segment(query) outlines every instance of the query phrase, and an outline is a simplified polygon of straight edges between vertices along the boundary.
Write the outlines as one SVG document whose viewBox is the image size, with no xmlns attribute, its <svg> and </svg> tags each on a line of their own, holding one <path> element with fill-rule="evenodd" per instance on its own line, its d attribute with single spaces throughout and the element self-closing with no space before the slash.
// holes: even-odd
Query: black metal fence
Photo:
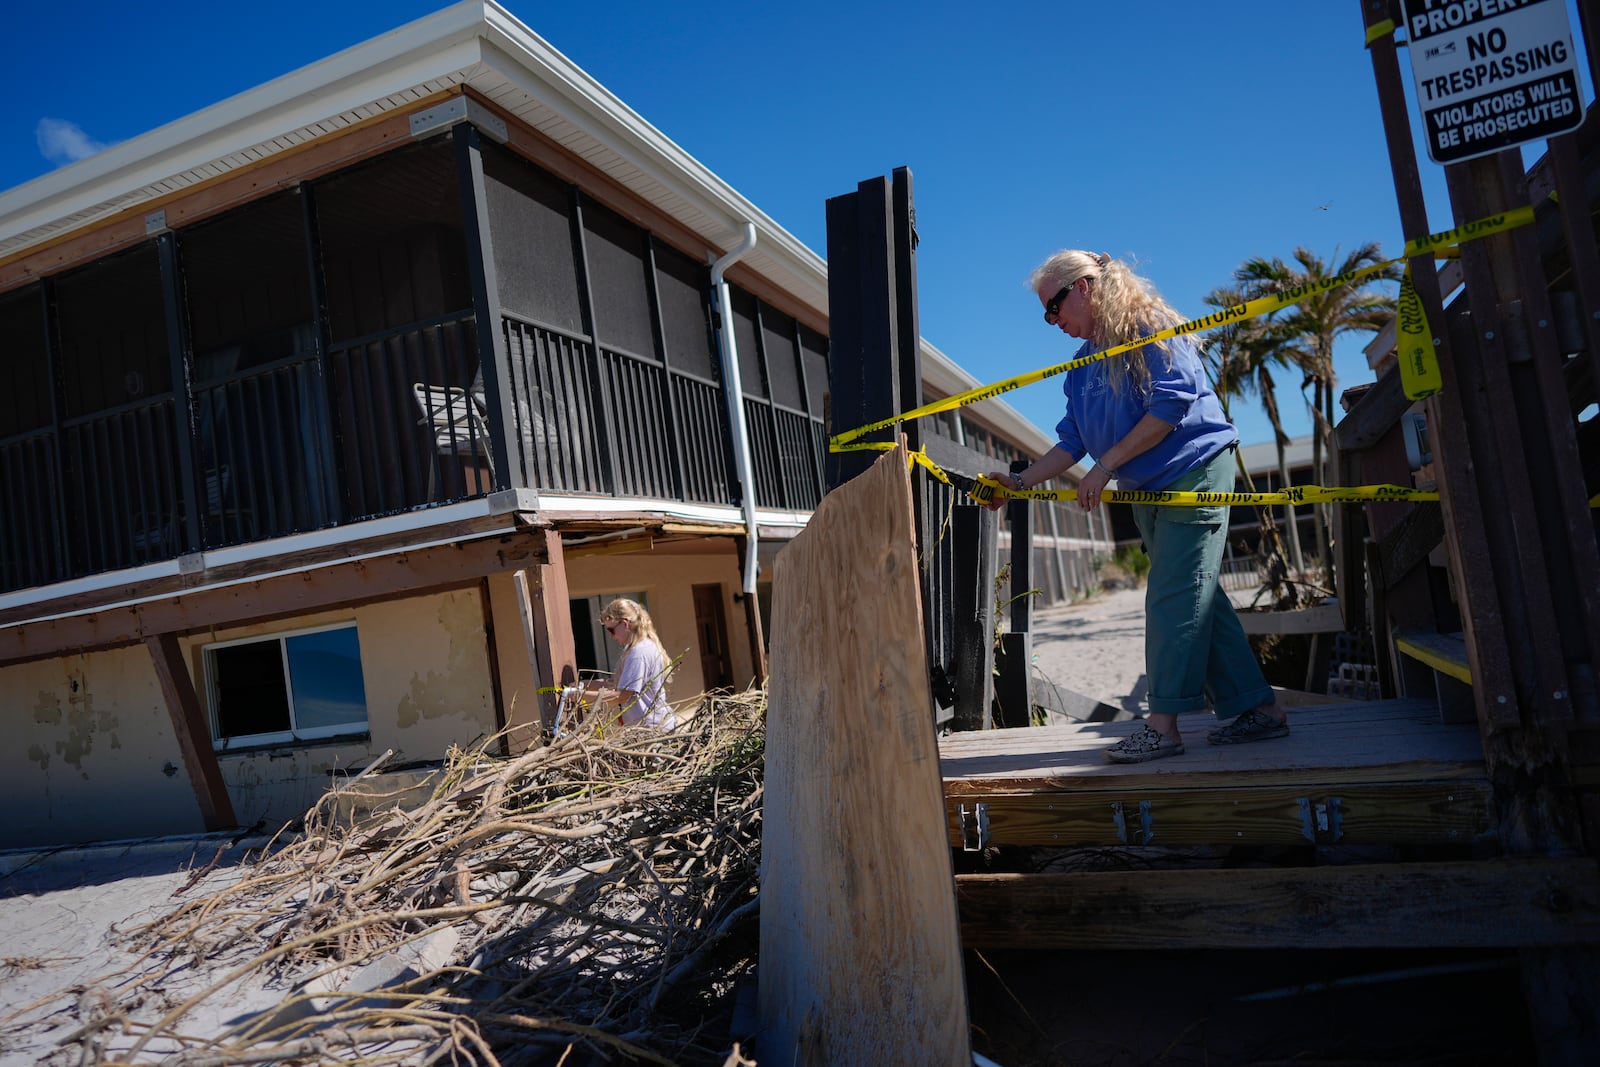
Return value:
<svg viewBox="0 0 1600 1067">
<path fill-rule="evenodd" d="M 331 346 L 324 358 L 304 353 L 193 385 L 193 476 L 185 487 L 176 439 L 181 416 L 172 395 L 62 423 L 60 434 L 47 430 L 0 441 L 0 491 L 8 505 L 0 518 L 0 588 L 21 588 L 483 496 L 515 481 L 492 467 L 494 415 L 484 402 L 474 317 L 460 313 Z M 727 408 L 721 384 L 508 315 L 502 322 L 515 404 L 508 453 L 537 491 L 738 505 Z M 809 511 L 820 501 L 824 430 L 819 420 L 762 399 L 746 398 L 757 499 L 765 507 Z"/>
</svg>

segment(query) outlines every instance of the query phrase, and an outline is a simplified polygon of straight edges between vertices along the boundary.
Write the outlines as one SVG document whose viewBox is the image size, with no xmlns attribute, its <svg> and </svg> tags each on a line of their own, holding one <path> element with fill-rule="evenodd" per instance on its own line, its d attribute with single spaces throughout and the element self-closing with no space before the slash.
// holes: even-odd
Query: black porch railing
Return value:
<svg viewBox="0 0 1600 1067">
<path fill-rule="evenodd" d="M 116 569 L 171 558 L 182 550 L 185 513 L 180 501 L 173 400 L 169 395 L 62 422 L 60 448 L 66 527 L 63 532 L 70 574 L 81 574 Z"/>
<path fill-rule="evenodd" d="M 320 359 L 313 350 L 290 353 L 275 361 L 206 374 L 221 358 L 200 360 L 190 408 L 168 394 L 0 441 L 0 591 L 19 589 L 484 496 L 517 480 L 493 467 L 494 414 L 484 402 L 475 317 L 463 312 L 335 344 Z M 722 384 L 544 326 L 506 317 L 502 322 L 514 402 L 508 455 L 537 491 L 738 505 L 729 421 Z M 745 398 L 758 502 L 765 507 L 807 511 L 821 500 L 824 431 L 821 420 L 762 399 Z M 188 419 L 193 476 L 182 477 L 179 432 Z"/>
<path fill-rule="evenodd" d="M 532 486 L 540 491 L 580 493 L 730 505 L 738 503 L 730 460 L 732 439 L 722 385 L 647 358 L 594 344 L 584 337 L 506 315 L 504 325 L 514 391 L 516 425 L 512 440 Z M 825 442 L 821 420 L 756 399 L 745 398 L 757 499 L 762 506 L 809 511 L 821 500 L 821 457 Z"/>
</svg>

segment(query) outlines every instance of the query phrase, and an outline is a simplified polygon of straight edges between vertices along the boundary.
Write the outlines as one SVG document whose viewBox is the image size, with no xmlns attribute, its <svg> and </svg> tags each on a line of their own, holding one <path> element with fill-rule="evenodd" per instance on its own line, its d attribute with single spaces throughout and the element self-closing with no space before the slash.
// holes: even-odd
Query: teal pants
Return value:
<svg viewBox="0 0 1600 1067">
<path fill-rule="evenodd" d="M 1229 720 L 1245 711 L 1273 701 L 1273 691 L 1267 683 L 1229 599 L 1220 584 L 1219 570 L 1226 544 L 1229 509 L 1226 505 L 1194 507 L 1132 504 L 1134 517 L 1151 561 L 1146 594 L 1146 664 L 1149 713 L 1174 714 L 1204 710 L 1209 703 L 1218 719 Z M 1163 488 L 1182 491 L 1233 492 L 1235 460 L 1232 450 L 1225 449 L 1205 465 Z"/>
</svg>

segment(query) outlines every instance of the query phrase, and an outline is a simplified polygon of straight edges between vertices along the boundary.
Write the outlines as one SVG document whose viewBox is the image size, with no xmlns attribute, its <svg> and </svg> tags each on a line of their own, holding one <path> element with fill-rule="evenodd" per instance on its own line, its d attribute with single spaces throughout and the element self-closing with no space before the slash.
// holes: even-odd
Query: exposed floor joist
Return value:
<svg viewBox="0 0 1600 1067">
<path fill-rule="evenodd" d="M 961 875 L 956 878 L 963 944 L 969 948 L 1165 950 L 1289 948 L 1560 947 L 1600 944 L 1600 871 L 1592 859 L 1572 858 L 1247 869 L 1143 870 L 1077 873 Z"/>
</svg>

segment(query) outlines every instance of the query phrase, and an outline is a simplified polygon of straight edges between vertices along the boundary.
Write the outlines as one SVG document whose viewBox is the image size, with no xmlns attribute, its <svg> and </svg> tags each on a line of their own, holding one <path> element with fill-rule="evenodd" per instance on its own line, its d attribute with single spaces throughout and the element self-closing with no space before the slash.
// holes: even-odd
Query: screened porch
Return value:
<svg viewBox="0 0 1600 1067">
<path fill-rule="evenodd" d="M 175 230 L 152 224 L 147 241 L 0 295 L 0 593 L 482 497 L 503 489 L 733 506 L 740 504 L 707 266 L 520 157 L 462 127 Z M 808 511 L 821 500 L 826 337 L 735 286 L 732 305 L 757 499 L 763 507 Z"/>
</svg>

